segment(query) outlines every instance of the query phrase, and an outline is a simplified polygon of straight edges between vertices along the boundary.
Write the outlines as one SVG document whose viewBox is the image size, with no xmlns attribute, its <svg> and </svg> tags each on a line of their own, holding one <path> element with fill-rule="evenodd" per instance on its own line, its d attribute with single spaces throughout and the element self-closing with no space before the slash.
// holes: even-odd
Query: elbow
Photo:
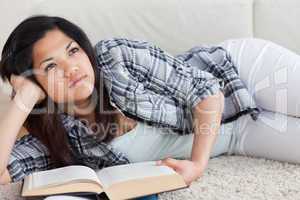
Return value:
<svg viewBox="0 0 300 200">
<path fill-rule="evenodd" d="M 4 178 L 4 172 L 0 172 L 0 185 L 4 185 L 7 184 L 5 179 Z"/>
<path fill-rule="evenodd" d="M 5 180 L 2 180 L 1 176 L 0 179 L 0 187 L 1 185 L 5 185 L 9 184 L 9 182 Z"/>
<path fill-rule="evenodd" d="M 7 170 L 3 170 L 5 171 L 1 171 L 0 174 L 0 185 L 5 185 L 11 183 L 10 177 Z"/>
<path fill-rule="evenodd" d="M 224 109 L 225 101 L 225 97 L 222 91 L 219 91 L 218 93 L 220 105 L 220 112 L 223 113 Z"/>
<path fill-rule="evenodd" d="M 193 108 L 193 112 L 196 114 L 210 114 L 215 113 L 222 114 L 224 110 L 225 98 L 223 93 L 221 90 L 219 91 L 213 95 L 212 95 L 201 101 Z"/>
</svg>

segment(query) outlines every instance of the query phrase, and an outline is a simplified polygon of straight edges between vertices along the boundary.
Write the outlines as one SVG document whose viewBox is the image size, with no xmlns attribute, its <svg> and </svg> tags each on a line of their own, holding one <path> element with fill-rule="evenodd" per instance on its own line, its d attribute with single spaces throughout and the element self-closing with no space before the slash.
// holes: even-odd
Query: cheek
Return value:
<svg viewBox="0 0 300 200">
<path fill-rule="evenodd" d="M 48 95 L 53 101 L 57 103 L 61 103 L 65 102 L 65 98 L 67 95 L 67 93 L 68 91 L 64 82 L 60 80 L 58 80 L 53 77 L 49 77 L 46 82 L 45 85 L 46 86 L 45 90 L 46 90 Z"/>
<path fill-rule="evenodd" d="M 82 60 L 85 61 L 81 63 L 82 67 L 83 67 L 86 74 L 88 74 L 90 81 L 90 82 L 93 86 L 95 81 L 95 76 L 94 72 L 95 73 L 93 69 L 92 65 L 88 57 L 87 56 Z"/>
<path fill-rule="evenodd" d="M 54 84 L 53 82 L 53 87 L 51 89 L 52 97 L 54 98 L 52 98 L 55 102 L 60 103 L 66 102 L 66 98 L 68 95 L 67 96 L 68 90 L 63 82 L 55 82 Z"/>
<path fill-rule="evenodd" d="M 95 83 L 95 74 L 93 73 L 95 73 L 92 67 L 91 66 L 90 73 L 90 82 L 92 85 L 93 87 Z"/>
<path fill-rule="evenodd" d="M 48 94 L 54 102 L 59 103 L 63 103 L 72 102 L 85 99 L 92 93 L 94 86 L 92 85 L 94 80 L 93 81 L 91 77 L 88 79 L 80 85 L 74 88 L 70 88 L 68 87 L 68 83 L 59 81 L 51 82 L 49 82 L 48 87 Z"/>
</svg>

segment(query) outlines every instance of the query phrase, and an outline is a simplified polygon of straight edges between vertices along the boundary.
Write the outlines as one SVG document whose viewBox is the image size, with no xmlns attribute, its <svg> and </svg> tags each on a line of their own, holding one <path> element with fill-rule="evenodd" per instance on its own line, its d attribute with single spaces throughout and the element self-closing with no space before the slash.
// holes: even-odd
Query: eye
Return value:
<svg viewBox="0 0 300 200">
<path fill-rule="evenodd" d="M 78 51 L 79 51 L 79 48 L 76 47 L 72 48 L 69 52 L 70 57 L 72 55 Z"/>
<path fill-rule="evenodd" d="M 50 63 L 50 64 L 46 66 L 45 71 L 48 71 L 57 65 L 54 63 Z"/>
</svg>

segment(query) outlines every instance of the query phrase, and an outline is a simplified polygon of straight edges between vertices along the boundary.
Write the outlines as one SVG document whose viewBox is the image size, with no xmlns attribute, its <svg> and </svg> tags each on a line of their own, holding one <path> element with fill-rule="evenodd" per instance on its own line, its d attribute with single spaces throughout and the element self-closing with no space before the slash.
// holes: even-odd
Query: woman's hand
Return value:
<svg viewBox="0 0 300 200">
<path fill-rule="evenodd" d="M 20 97 L 21 98 L 17 100 L 22 102 L 18 102 L 18 103 L 22 103 L 25 107 L 31 105 L 32 101 L 34 101 L 34 104 L 41 102 L 46 96 L 45 92 L 35 83 L 28 79 L 23 76 L 19 75 L 14 75 L 12 74 L 10 78 L 10 82 L 13 88 L 12 100 L 17 93 L 18 93 Z"/>
<path fill-rule="evenodd" d="M 167 158 L 167 159 L 157 161 L 157 165 L 164 165 L 168 166 L 172 168 L 181 175 L 182 175 L 185 182 L 188 186 L 194 181 L 203 175 L 203 173 L 207 165 L 208 164 L 201 164 L 188 160 L 179 160 L 171 158 Z"/>
</svg>

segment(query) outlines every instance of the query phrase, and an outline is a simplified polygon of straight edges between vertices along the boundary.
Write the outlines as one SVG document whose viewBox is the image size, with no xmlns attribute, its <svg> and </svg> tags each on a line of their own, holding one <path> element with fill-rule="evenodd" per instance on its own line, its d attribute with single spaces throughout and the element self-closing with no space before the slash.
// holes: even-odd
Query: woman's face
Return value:
<svg viewBox="0 0 300 200">
<path fill-rule="evenodd" d="M 92 65 L 87 55 L 78 43 L 58 29 L 54 29 L 46 33 L 44 37 L 36 42 L 33 47 L 33 67 L 36 72 L 35 75 L 38 81 L 46 91 L 49 97 L 56 103 L 66 103 L 71 102 L 73 103 L 85 101 L 91 95 L 94 88 L 95 77 Z"/>
</svg>

